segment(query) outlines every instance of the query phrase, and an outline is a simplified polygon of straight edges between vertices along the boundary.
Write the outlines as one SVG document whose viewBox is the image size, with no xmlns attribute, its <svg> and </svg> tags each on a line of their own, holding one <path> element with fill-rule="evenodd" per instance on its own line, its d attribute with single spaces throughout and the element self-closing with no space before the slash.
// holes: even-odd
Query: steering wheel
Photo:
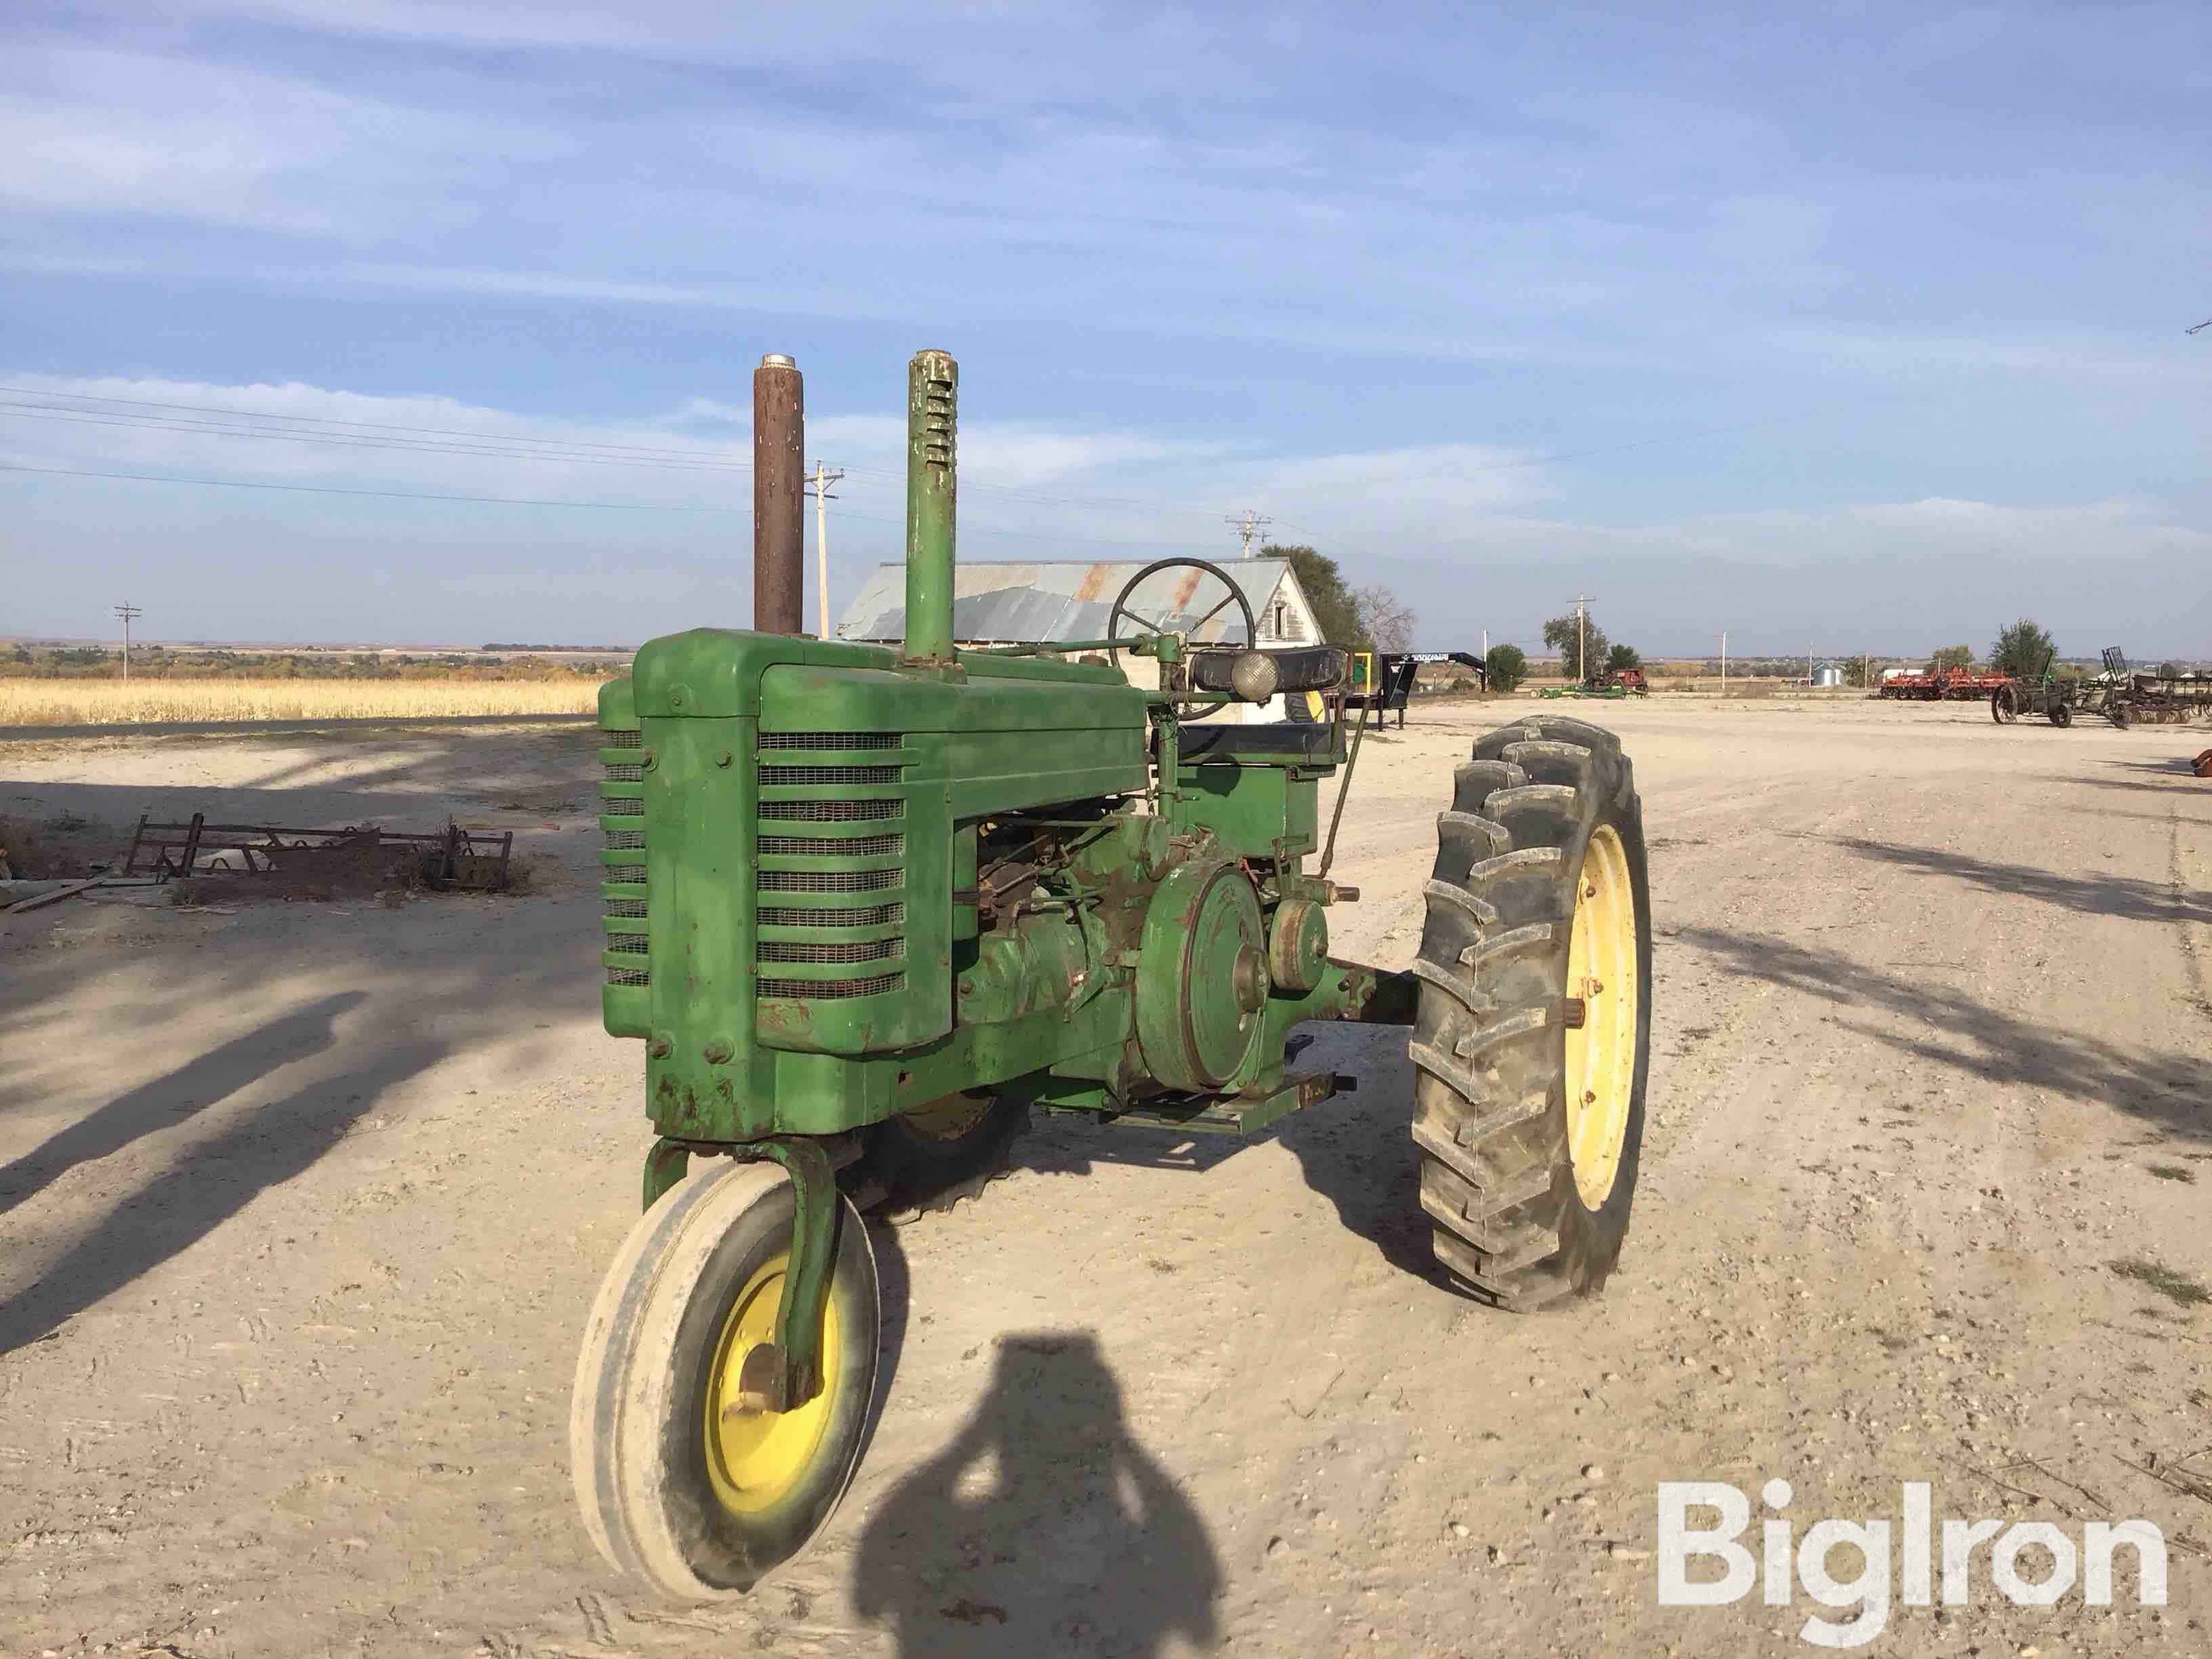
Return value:
<svg viewBox="0 0 2212 1659">
<path fill-rule="evenodd" d="M 1243 640 L 1219 642 L 1249 647 L 1256 645 L 1256 624 L 1252 609 L 1241 587 L 1217 565 L 1198 559 L 1175 558 L 1156 561 L 1144 567 L 1127 582 L 1112 605 L 1107 630 L 1109 653 L 1118 666 L 1121 647 L 1152 635 L 1171 633 L 1193 635 L 1233 603 L 1241 617 Z M 1138 588 L 1158 572 L 1184 568 L 1213 579 L 1226 592 L 1194 621 L 1181 622 L 1190 614 L 1200 581 L 1197 576 L 1179 589 L 1174 602 L 1178 608 L 1164 622 L 1133 608 L 1129 602 Z M 1174 714 L 1179 721 L 1200 719 L 1224 708 L 1231 699 L 1201 700 L 1173 699 Z M 1121 625 L 1126 617 L 1139 631 L 1124 634 Z"/>
</svg>

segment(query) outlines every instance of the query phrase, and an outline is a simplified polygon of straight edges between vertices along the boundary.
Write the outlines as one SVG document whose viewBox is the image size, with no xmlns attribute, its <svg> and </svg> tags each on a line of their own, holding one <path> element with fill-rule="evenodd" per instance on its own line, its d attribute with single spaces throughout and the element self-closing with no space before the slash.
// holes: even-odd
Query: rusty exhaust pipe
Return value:
<svg viewBox="0 0 2212 1659">
<path fill-rule="evenodd" d="M 804 457 L 803 379 L 792 357 L 781 353 L 765 355 L 753 378 L 754 495 L 754 629 L 764 633 L 798 635 L 803 632 L 804 598 L 803 496 Z"/>
</svg>

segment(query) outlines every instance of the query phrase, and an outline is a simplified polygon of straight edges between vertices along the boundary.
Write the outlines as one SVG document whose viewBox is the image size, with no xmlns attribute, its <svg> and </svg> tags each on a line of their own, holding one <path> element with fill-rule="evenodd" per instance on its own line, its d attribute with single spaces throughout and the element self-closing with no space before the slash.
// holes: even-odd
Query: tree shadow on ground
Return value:
<svg viewBox="0 0 2212 1659">
<path fill-rule="evenodd" d="M 2078 786 L 2105 789 L 2149 793 L 2170 799 L 2191 799 L 2192 792 L 2170 788 L 2158 784 L 2121 779 L 2086 776 L 2061 777 L 2056 781 Z M 2168 776 L 2189 780 L 2192 784 L 2200 783 L 2186 769 L 2171 771 L 2162 769 L 2154 769 Z"/>
<path fill-rule="evenodd" d="M 264 1024 L 108 1103 L 58 1132 L 40 1146 L 0 1168 L 0 1216 L 6 1213 L 72 1168 L 110 1156 L 146 1134 L 173 1127 L 240 1092 L 289 1064 L 324 1053 L 333 1046 L 335 1019 L 368 999 L 358 990 L 331 994 Z"/>
<path fill-rule="evenodd" d="M 1839 954 L 1765 936 L 1689 927 L 1670 937 L 1716 957 L 1724 970 L 1849 1009 L 1893 1015 L 1910 1028 L 1839 1018 L 1838 1027 L 1904 1054 L 1949 1067 L 1986 1083 L 2018 1085 L 2109 1105 L 2178 1138 L 2212 1142 L 2212 1097 L 2207 1094 L 2202 1055 L 2131 1049 L 2033 1017 L 2019 1017 L 1927 980 L 1867 966 Z"/>
<path fill-rule="evenodd" d="M 1201 1518 L 1163 1468 L 1134 1441 L 1124 1415 L 1121 1388 L 1091 1333 L 1060 1331 L 1001 1338 L 991 1389 L 951 1446 L 902 1479 L 875 1511 L 860 1543 L 854 1599 L 862 1617 L 890 1626 L 900 1659 L 1036 1659 L 1036 1655 L 1154 1656 L 1178 1633 L 1201 1648 L 1217 1640 L 1223 1574 Z"/>
<path fill-rule="evenodd" d="M 336 1145 L 385 1091 L 434 1065 L 449 1051 L 444 1042 L 418 1041 L 381 1048 L 374 1059 L 254 1112 L 237 1126 L 185 1152 L 163 1175 L 102 1216 L 33 1283 L 0 1303 L 0 1355 L 38 1340 L 197 1243 L 267 1189 L 299 1176 Z"/>
<path fill-rule="evenodd" d="M 2212 903 L 2201 895 L 2184 894 L 2162 883 L 2114 875 L 2067 875 L 2021 864 L 1988 860 L 1964 852 L 1905 846 L 1861 837 L 1828 836 L 1828 842 L 1868 859 L 1958 879 L 1990 893 L 2047 902 L 2081 914 L 2156 922 L 2194 921 L 2212 924 Z"/>
<path fill-rule="evenodd" d="M 2188 758 L 2178 757 L 2172 759 L 2160 761 L 2108 761 L 2104 763 L 2115 769 L 2146 772 L 2169 777 L 2194 778 Z M 2200 729 L 2195 735 L 2197 740 L 2212 735 Z M 2178 731 L 2183 728 L 2168 728 Z"/>
</svg>

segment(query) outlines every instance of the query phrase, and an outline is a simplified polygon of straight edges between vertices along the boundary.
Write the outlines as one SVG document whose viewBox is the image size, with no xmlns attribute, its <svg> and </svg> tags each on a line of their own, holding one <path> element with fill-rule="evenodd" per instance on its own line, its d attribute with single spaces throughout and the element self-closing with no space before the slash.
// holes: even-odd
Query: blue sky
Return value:
<svg viewBox="0 0 2212 1659">
<path fill-rule="evenodd" d="M 451 641 L 519 637 L 633 642 L 678 626 L 748 620 L 749 484 L 749 374 L 763 351 L 790 351 L 807 374 L 811 453 L 850 471 L 832 511 L 833 601 L 896 550 L 904 360 L 929 344 L 963 364 L 963 553 L 974 557 L 1132 557 L 1236 550 L 1223 517 L 1249 507 L 1415 603 L 1425 646 L 1522 638 L 1584 592 L 1609 630 L 1655 653 L 1739 649 L 1919 652 L 2033 613 L 2074 653 L 2212 655 L 2212 334 L 2183 334 L 2212 311 L 2212 9 L 2176 5 L 1189 9 L 1054 4 L 738 9 L 663 0 L 166 0 L 162 6 L 29 3 L 0 25 L 0 633 L 98 635 L 127 594 L 152 637 Z M 311 444 L 206 429 L 282 424 L 385 443 Z M 295 486 L 234 489 L 58 475 L 58 469 Z M 325 493 L 342 489 L 621 505 L 524 507 Z"/>
</svg>

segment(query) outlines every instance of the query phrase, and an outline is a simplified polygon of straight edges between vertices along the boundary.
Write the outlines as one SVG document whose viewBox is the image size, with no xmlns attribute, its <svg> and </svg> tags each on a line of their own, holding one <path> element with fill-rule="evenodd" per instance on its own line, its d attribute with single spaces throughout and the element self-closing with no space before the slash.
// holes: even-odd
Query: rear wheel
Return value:
<svg viewBox="0 0 2212 1659">
<path fill-rule="evenodd" d="M 862 1212 L 901 1225 L 930 1212 L 950 1210 L 963 1199 L 973 1197 L 1010 1170 L 1013 1141 L 1030 1127 L 1030 1112 L 1027 1101 L 981 1091 L 952 1095 L 924 1108 L 883 1121 L 864 1130 L 863 1153 L 840 1177 L 848 1193 Z"/>
<path fill-rule="evenodd" d="M 1421 1204 L 1435 1224 L 1434 1251 L 1456 1281 L 1493 1304 L 1521 1310 L 1600 1290 L 1617 1262 L 1628 1226 L 1643 1132 L 1651 986 L 1650 910 L 1644 836 L 1631 766 L 1613 734 L 1579 720 L 1536 716 L 1485 737 L 1456 773 L 1453 809 L 1443 814 L 1416 975 L 1422 982 L 1411 1055 L 1417 1067 L 1415 1141 L 1421 1155 Z"/>
<path fill-rule="evenodd" d="M 681 1182 L 638 1221 L 609 1269 L 586 1327 L 569 1414 L 572 1474 L 587 1534 L 611 1565 L 672 1599 L 701 1601 L 733 1598 L 805 1547 L 833 1514 L 858 1462 L 873 1401 L 880 1329 L 879 1289 L 872 1247 L 859 1217 L 842 1198 L 822 1351 L 823 1389 L 814 1399 L 787 1413 L 755 1408 L 740 1385 L 746 1356 L 773 1339 L 792 1240 L 795 1189 L 775 1164 L 737 1164 Z"/>
</svg>

